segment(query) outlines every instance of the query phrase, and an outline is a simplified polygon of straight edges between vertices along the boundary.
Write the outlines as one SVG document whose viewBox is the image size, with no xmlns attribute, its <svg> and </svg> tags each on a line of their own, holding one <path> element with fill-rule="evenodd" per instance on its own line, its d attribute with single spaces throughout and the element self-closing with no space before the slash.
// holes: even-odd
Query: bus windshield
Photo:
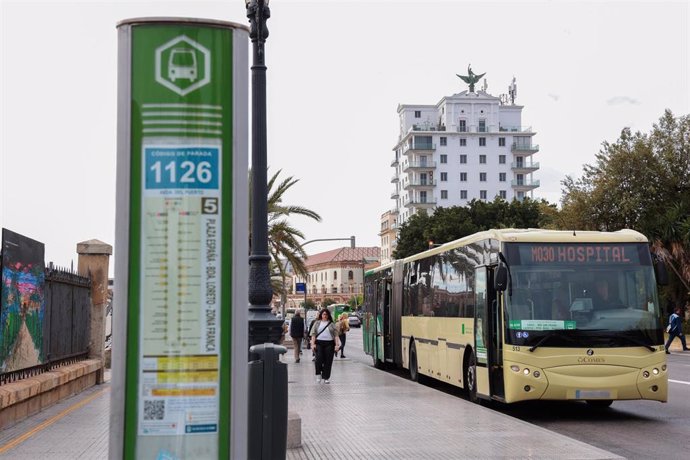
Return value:
<svg viewBox="0 0 690 460">
<path fill-rule="evenodd" d="M 584 243 L 572 244 L 550 243 L 505 243 L 505 253 L 510 272 L 511 289 L 504 292 L 506 342 L 518 345 L 533 345 L 540 342 L 547 334 L 549 341 L 543 346 L 564 346 L 568 347 L 656 345 L 664 343 L 654 273 L 648 245 L 635 243 Z"/>
</svg>

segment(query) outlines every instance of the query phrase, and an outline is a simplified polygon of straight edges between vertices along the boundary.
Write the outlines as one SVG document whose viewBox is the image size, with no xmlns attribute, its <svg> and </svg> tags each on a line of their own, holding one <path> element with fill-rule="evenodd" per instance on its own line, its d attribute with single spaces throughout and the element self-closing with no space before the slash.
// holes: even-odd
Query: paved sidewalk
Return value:
<svg viewBox="0 0 690 460">
<path fill-rule="evenodd" d="M 300 364 L 294 364 L 292 357 L 284 357 L 288 364 L 290 409 L 299 413 L 302 421 L 302 447 L 288 450 L 286 459 L 415 459 L 514 458 L 605 459 L 621 458 L 608 452 L 491 410 L 350 359 L 335 360 L 331 384 L 315 384 L 313 364 L 306 356 Z M 79 459 L 106 459 L 108 450 L 110 387 L 108 382 L 60 403 L 0 433 L 0 457 L 15 460 L 44 459 L 56 460 Z"/>
<path fill-rule="evenodd" d="M 462 399 L 379 370 L 357 361 L 335 359 L 330 384 L 316 384 L 313 363 L 306 358 L 298 364 L 290 357 L 286 359 L 289 367 L 289 408 L 302 416 L 302 447 L 288 450 L 287 459 L 477 459 L 482 458 L 605 459 L 622 458 L 609 452 L 530 424 Z"/>
</svg>

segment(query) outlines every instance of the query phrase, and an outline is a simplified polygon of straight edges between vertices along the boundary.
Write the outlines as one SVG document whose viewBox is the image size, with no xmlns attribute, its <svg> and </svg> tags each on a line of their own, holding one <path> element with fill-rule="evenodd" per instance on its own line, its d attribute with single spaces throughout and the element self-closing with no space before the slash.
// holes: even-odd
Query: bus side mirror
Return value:
<svg viewBox="0 0 690 460">
<path fill-rule="evenodd" d="M 507 268 L 504 264 L 500 264 L 497 268 L 495 273 L 494 282 L 494 290 L 501 292 L 505 291 L 508 283 L 508 272 Z"/>
<path fill-rule="evenodd" d="M 664 262 L 659 259 L 656 255 L 653 255 L 653 263 L 656 280 L 658 285 L 664 286 L 668 285 L 668 273 L 665 266 Z"/>
</svg>

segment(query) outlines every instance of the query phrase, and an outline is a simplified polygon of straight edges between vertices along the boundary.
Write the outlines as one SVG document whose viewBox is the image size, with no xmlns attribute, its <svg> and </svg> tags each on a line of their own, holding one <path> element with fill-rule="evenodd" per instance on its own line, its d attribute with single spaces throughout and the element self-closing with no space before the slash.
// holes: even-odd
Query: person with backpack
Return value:
<svg viewBox="0 0 690 460">
<path fill-rule="evenodd" d="M 315 320 L 310 331 L 311 343 L 311 348 L 316 354 L 315 365 L 316 383 L 322 383 L 329 384 L 334 355 L 340 348 L 340 341 L 337 329 L 329 310 L 326 308 L 321 310 L 317 320 Z"/>
<path fill-rule="evenodd" d="M 679 337 L 682 345 L 683 351 L 687 351 L 689 350 L 686 343 L 686 339 L 684 335 L 682 330 L 681 307 L 677 306 L 674 310 L 674 313 L 670 315 L 669 319 L 669 323 L 666 330 L 669 335 L 669 337 L 665 345 L 666 354 L 670 354 L 669 348 L 675 337 Z"/>
</svg>

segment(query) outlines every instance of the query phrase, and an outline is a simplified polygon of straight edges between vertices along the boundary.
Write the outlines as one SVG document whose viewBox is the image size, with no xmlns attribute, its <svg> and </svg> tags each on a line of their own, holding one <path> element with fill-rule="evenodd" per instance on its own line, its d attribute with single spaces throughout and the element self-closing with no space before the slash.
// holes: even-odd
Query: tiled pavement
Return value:
<svg viewBox="0 0 690 460">
<path fill-rule="evenodd" d="M 598 459 L 621 458 L 611 453 L 461 399 L 351 360 L 335 360 L 330 384 L 316 384 L 313 364 L 305 359 L 297 365 L 288 357 L 290 409 L 299 413 L 302 423 L 302 448 L 288 450 L 287 459 L 472 459 L 489 458 Z"/>
<path fill-rule="evenodd" d="M 71 398 L 64 400 L 48 409 L 28 418 L 16 425 L 0 432 L 0 459 L 23 460 L 48 459 L 54 460 L 81 459 L 107 459 L 109 428 L 110 384 L 107 383 L 93 387 Z"/>
<path fill-rule="evenodd" d="M 519 458 L 599 459 L 620 458 L 608 452 L 518 420 L 445 393 L 375 369 L 363 363 L 348 359 L 335 361 L 331 384 L 315 384 L 313 364 L 305 358 L 299 365 L 287 356 L 289 375 L 289 407 L 302 417 L 302 447 L 287 451 L 287 459 L 412 459 Z M 60 403 L 0 433 L 0 457 L 14 460 L 43 459 L 107 459 L 110 386 L 106 383 Z"/>
</svg>

